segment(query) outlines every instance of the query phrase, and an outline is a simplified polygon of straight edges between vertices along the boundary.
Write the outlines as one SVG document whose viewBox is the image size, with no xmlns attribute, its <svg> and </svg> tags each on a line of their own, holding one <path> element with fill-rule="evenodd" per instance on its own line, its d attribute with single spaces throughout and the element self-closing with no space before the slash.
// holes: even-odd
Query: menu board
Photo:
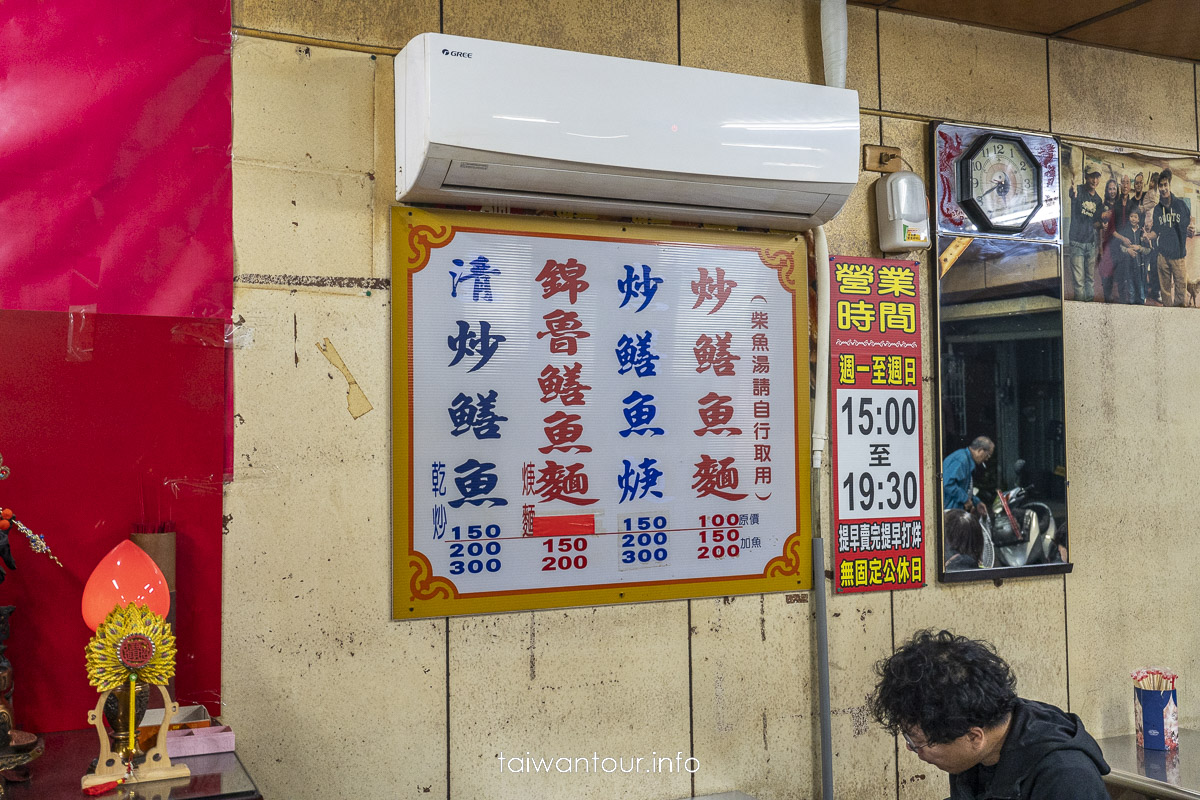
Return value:
<svg viewBox="0 0 1200 800">
<path fill-rule="evenodd" d="M 798 457 L 798 436 L 808 428 L 808 296 L 804 240 L 791 236 L 396 207 L 393 211 L 393 618 L 411 618 L 804 589 L 811 587 L 807 459 Z"/>
<path fill-rule="evenodd" d="M 833 443 L 832 454 L 835 543 L 834 586 L 839 593 L 918 588 L 926 583 L 922 453 L 921 352 L 919 314 L 919 262 L 912 261 L 830 257 L 830 349 L 833 404 L 831 408 Z"/>
</svg>

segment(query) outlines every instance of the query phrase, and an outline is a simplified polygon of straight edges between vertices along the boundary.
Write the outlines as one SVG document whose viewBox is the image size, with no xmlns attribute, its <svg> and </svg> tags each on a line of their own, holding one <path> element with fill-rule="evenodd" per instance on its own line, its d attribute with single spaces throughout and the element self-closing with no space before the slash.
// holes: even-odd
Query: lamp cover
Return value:
<svg viewBox="0 0 1200 800">
<path fill-rule="evenodd" d="M 170 608 L 169 592 L 164 575 L 149 555 L 130 541 L 126 539 L 112 549 L 95 567 L 84 588 L 82 598 L 82 615 L 87 626 L 94 631 L 115 608 L 124 607 L 132 603 L 147 606 L 156 614 L 165 618 Z"/>
</svg>

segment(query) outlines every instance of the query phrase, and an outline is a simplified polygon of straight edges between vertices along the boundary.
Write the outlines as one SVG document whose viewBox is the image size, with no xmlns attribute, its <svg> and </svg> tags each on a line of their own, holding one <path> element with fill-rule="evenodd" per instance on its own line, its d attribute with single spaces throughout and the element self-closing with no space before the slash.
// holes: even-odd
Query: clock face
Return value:
<svg viewBox="0 0 1200 800">
<path fill-rule="evenodd" d="M 1022 141 L 1015 137 L 991 134 L 980 137 L 963 156 L 959 168 L 958 202 L 982 231 L 1020 232 L 1040 207 L 1042 182 L 1039 164 Z"/>
</svg>

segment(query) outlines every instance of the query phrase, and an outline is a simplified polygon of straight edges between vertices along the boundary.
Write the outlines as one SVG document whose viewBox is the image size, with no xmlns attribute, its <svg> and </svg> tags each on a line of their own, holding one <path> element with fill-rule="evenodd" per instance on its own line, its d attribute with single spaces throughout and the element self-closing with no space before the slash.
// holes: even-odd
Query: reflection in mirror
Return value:
<svg viewBox="0 0 1200 800">
<path fill-rule="evenodd" d="M 1068 562 L 1061 283 L 1057 245 L 976 238 L 942 277 L 939 288 L 943 502 L 943 569 L 960 580 L 983 569 L 1042 566 L 1035 571 L 1062 572 Z"/>
</svg>

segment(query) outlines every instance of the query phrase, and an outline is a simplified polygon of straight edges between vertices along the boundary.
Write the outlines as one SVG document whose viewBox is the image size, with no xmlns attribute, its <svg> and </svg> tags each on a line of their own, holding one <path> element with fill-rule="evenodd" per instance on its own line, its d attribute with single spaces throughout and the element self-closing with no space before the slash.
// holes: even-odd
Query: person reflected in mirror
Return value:
<svg viewBox="0 0 1200 800">
<path fill-rule="evenodd" d="M 922 630 L 874 666 L 878 681 L 867 705 L 874 720 L 891 733 L 902 737 L 906 746 L 923 761 L 949 773 L 950 800 L 973 800 L 977 798 L 1010 798 L 1014 800 L 1108 800 L 1109 796 L 1102 779 L 1110 770 L 1097 743 L 1085 729 L 1079 717 L 1048 704 L 1018 697 L 1015 691 L 1016 679 L 1011 669 L 990 644 L 943 631 Z"/>
<path fill-rule="evenodd" d="M 994 451 L 994 442 L 986 436 L 977 436 L 969 446 L 950 453 L 944 460 L 942 466 L 943 494 L 943 509 L 964 509 L 982 516 L 987 515 L 987 505 L 975 498 L 973 490 L 973 472 L 977 466 L 984 466 Z"/>
<path fill-rule="evenodd" d="M 1146 235 L 1154 244 L 1157 250 L 1157 267 L 1162 306 L 1184 306 L 1188 298 L 1186 266 L 1184 262 L 1187 248 L 1187 239 L 1195 235 L 1189 206 L 1180 198 L 1171 193 L 1172 172 L 1169 168 L 1161 172 L 1158 179 L 1159 202 L 1151 210 L 1150 231 Z"/>
<path fill-rule="evenodd" d="M 1123 223 L 1117 225 L 1113 235 L 1114 253 L 1114 273 L 1121 301 L 1130 304 L 1144 304 L 1146 299 L 1145 275 L 1142 266 L 1151 249 L 1145 240 L 1145 232 L 1141 225 L 1140 207 L 1134 205 L 1130 205 Z"/>
<path fill-rule="evenodd" d="M 1068 247 L 1067 252 L 1071 273 L 1072 298 L 1081 301 L 1093 300 L 1095 268 L 1103 202 L 1096 190 L 1101 173 L 1093 167 L 1086 167 L 1085 182 L 1078 187 L 1072 187 L 1069 192 L 1072 203 Z"/>
<path fill-rule="evenodd" d="M 1064 563 L 1069 563 L 1067 524 L 1065 520 L 1062 524 L 1057 527 L 1054 539 L 1054 551 L 1057 556 L 1057 560 Z"/>
<path fill-rule="evenodd" d="M 984 549 L 984 530 L 977 516 L 961 508 L 945 510 L 944 514 L 943 527 L 945 547 L 945 570 L 949 572 L 980 568 Z"/>
</svg>

